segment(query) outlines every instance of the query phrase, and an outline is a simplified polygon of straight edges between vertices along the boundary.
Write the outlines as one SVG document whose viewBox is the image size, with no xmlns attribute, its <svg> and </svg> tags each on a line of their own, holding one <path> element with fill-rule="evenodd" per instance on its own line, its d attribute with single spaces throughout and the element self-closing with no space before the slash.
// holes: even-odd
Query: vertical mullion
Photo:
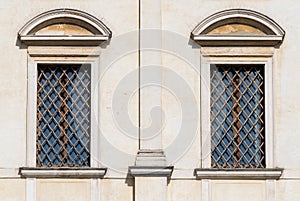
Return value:
<svg viewBox="0 0 300 201">
<path fill-rule="evenodd" d="M 66 129 L 67 131 L 68 123 L 65 117 L 66 117 L 68 110 L 68 109 L 66 101 L 68 96 L 67 94 L 66 87 L 65 89 L 67 82 L 67 77 L 65 73 L 66 71 L 67 70 L 62 68 L 64 67 L 60 67 L 56 68 L 59 70 L 61 68 L 62 73 L 61 78 L 58 78 L 61 80 L 60 85 L 61 88 L 60 95 L 61 102 L 60 111 L 59 111 L 61 116 L 60 123 L 60 148 L 61 164 L 62 166 L 66 164 L 67 164 L 67 154 L 68 156 L 67 150 L 66 148 L 68 139 Z"/>
<path fill-rule="evenodd" d="M 239 101 L 241 94 L 239 87 L 240 86 L 239 71 L 239 69 L 236 73 L 236 70 L 232 80 L 233 92 L 233 115 L 234 113 L 233 120 L 233 133 L 234 151 L 234 155 L 233 153 L 234 159 L 234 164 L 235 168 L 239 163 L 238 162 L 240 159 L 241 154 L 240 152 L 239 145 L 241 140 L 239 131 L 240 133 L 241 124 L 239 116 L 241 109 L 239 102 Z"/>
</svg>

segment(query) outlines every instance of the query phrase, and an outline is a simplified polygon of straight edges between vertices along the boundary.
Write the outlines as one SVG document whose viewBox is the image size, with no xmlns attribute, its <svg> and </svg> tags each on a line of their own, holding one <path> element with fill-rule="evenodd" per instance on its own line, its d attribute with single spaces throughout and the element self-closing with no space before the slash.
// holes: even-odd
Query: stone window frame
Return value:
<svg viewBox="0 0 300 201">
<path fill-rule="evenodd" d="M 211 168 L 211 141 L 210 124 L 211 126 L 210 117 L 210 82 L 209 78 L 211 65 L 214 64 L 246 65 L 250 64 L 259 65 L 264 65 L 265 77 L 265 86 L 264 90 L 265 104 L 265 160 L 266 168 L 274 168 L 274 148 L 273 141 L 274 143 L 273 134 L 273 93 L 272 80 L 273 68 L 272 70 L 273 63 L 272 58 L 268 57 L 265 55 L 257 56 L 253 57 L 250 53 L 246 55 L 242 55 L 237 52 L 245 50 L 240 48 L 236 49 L 237 53 L 238 54 L 222 55 L 224 57 L 215 57 L 206 53 L 201 59 L 201 120 L 202 148 L 202 168 Z"/>
<path fill-rule="evenodd" d="M 283 169 L 275 167 L 274 144 L 274 121 L 273 116 L 274 112 L 273 97 L 273 70 L 277 64 L 276 60 L 278 49 L 283 40 L 285 33 L 283 29 L 271 19 L 257 12 L 243 9 L 232 9 L 219 12 L 210 16 L 197 25 L 191 34 L 191 38 L 200 45 L 200 75 L 201 79 L 200 84 L 200 92 L 201 96 L 200 100 L 201 150 L 201 157 L 200 168 L 196 168 L 194 173 L 197 179 L 207 180 L 212 179 L 279 179 L 282 174 Z M 235 168 L 215 169 L 211 167 L 211 152 L 210 111 L 210 68 L 211 64 L 242 64 L 255 64 L 264 65 L 265 75 L 265 161 L 266 167 L 253 169 Z M 266 34 L 262 35 L 252 34 L 230 34 L 226 33 L 212 34 L 207 33 L 221 26 L 232 24 L 232 23 L 243 24 L 259 30 Z M 209 185 L 209 181 L 203 184 Z"/>
<path fill-rule="evenodd" d="M 27 167 L 36 167 L 36 131 L 37 99 L 37 68 L 39 64 L 60 64 L 91 64 L 91 125 L 90 136 L 91 140 L 90 149 L 90 167 L 98 167 L 97 157 L 99 159 L 98 148 L 98 125 L 95 123 L 97 122 L 98 110 L 99 94 L 95 93 L 98 88 L 97 85 L 97 80 L 99 80 L 99 58 L 87 57 L 89 58 L 81 57 L 68 56 L 64 57 L 54 57 L 48 54 L 44 53 L 42 57 L 33 55 L 30 51 L 33 49 L 30 49 L 28 57 L 28 90 L 27 111 L 28 109 L 27 118 L 27 138 L 28 136 L 27 145 Z M 61 55 L 63 56 L 67 49 L 62 49 Z M 23 168 L 23 173 L 27 172 Z M 55 52 L 59 52 L 58 48 Z M 44 167 L 39 169 L 45 169 Z"/>
<path fill-rule="evenodd" d="M 24 25 L 18 33 L 18 37 L 21 43 L 27 45 L 27 83 L 28 87 L 27 96 L 27 121 L 26 166 L 20 168 L 19 173 L 23 178 L 95 178 L 96 180 L 103 177 L 106 172 L 106 168 L 102 167 L 99 161 L 99 139 L 97 122 L 99 113 L 99 88 L 98 84 L 100 69 L 100 57 L 101 49 L 99 46 L 101 43 L 109 41 L 112 35 L 111 32 L 101 21 L 87 13 L 78 10 L 63 8 L 48 11 L 37 16 Z M 43 168 L 36 167 L 36 133 L 37 95 L 37 70 L 38 64 L 91 64 L 91 107 L 90 162 L 90 167 L 81 168 L 63 167 L 59 168 L 53 167 L 47 168 Z M 49 26 L 58 24 L 61 23 L 78 26 L 92 34 L 63 35 L 52 33 L 45 35 L 35 34 L 40 30 Z M 30 183 L 28 179 L 31 187 L 36 182 Z"/>
</svg>

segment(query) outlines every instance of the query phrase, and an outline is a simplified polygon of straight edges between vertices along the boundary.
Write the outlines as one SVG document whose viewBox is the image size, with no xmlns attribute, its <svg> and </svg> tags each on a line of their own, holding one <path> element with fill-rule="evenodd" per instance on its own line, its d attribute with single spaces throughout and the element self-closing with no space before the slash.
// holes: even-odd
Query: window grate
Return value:
<svg viewBox="0 0 300 201">
<path fill-rule="evenodd" d="M 264 65 L 244 65 L 240 66 L 228 65 L 211 65 L 210 81 L 211 81 L 210 89 L 211 95 L 210 103 L 211 111 L 211 149 L 212 153 L 211 158 L 212 168 L 261 168 L 265 166 L 264 145 L 265 145 L 264 138 L 265 134 L 264 125 Z"/>
<path fill-rule="evenodd" d="M 90 166 L 90 122 L 91 80 L 90 65 L 73 65 L 69 64 L 63 65 L 57 64 L 40 64 L 38 67 L 37 90 L 37 166 L 42 167 L 82 166 Z"/>
</svg>

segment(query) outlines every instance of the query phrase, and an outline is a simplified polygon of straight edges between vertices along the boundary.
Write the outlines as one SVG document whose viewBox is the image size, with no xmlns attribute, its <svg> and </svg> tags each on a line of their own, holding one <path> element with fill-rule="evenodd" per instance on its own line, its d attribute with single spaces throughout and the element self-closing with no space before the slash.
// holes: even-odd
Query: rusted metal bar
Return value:
<svg viewBox="0 0 300 201">
<path fill-rule="evenodd" d="M 239 145 L 241 141 L 240 137 L 240 133 L 241 124 L 239 115 L 240 115 L 241 108 L 239 103 L 240 95 L 241 95 L 240 90 L 239 88 L 240 84 L 239 74 L 237 72 L 232 80 L 233 91 L 232 95 L 233 107 L 233 139 L 234 151 L 233 155 L 234 161 L 234 166 L 237 166 L 239 162 L 241 153 L 240 152 Z"/>
<path fill-rule="evenodd" d="M 62 73 L 60 85 L 61 83 L 60 100 L 61 104 L 60 107 L 60 111 L 59 111 L 61 116 L 60 121 L 60 152 L 61 162 L 62 164 L 66 164 L 68 155 L 66 148 L 68 139 L 67 135 L 68 123 L 66 120 L 66 116 L 68 112 L 67 100 L 68 96 L 66 89 L 66 84 L 67 86 L 68 79 L 65 73 L 62 68 L 63 75 Z"/>
</svg>

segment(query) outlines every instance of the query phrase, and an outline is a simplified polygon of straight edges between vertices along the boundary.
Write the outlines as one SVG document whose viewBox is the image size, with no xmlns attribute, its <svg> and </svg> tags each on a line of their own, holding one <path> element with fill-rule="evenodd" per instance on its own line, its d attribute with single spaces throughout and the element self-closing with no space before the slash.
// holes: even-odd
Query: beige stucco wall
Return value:
<svg viewBox="0 0 300 201">
<path fill-rule="evenodd" d="M 134 183 L 133 179 L 129 179 L 123 180 L 125 179 L 105 179 L 101 181 L 101 200 L 106 200 L 115 201 L 122 200 L 129 201 L 133 200 L 134 194 L 133 189 Z"/>
<path fill-rule="evenodd" d="M 101 200 L 133 200 L 134 193 L 133 180 L 126 180 L 128 167 L 134 165 L 135 155 L 139 146 L 137 129 L 129 136 L 125 135 L 118 128 L 113 117 L 111 104 L 115 88 L 125 75 L 133 71 L 138 78 L 138 41 L 137 34 L 139 19 L 138 13 L 139 9 L 137 0 L 123 0 L 119 1 L 97 0 L 48 1 L 44 0 L 8 1 L 0 0 L 0 44 L 2 51 L 0 58 L 0 176 L 0 200 L 25 200 L 25 179 L 19 179 L 18 168 L 26 165 L 26 121 L 27 87 L 27 51 L 25 46 L 18 44 L 17 35 L 20 28 L 32 18 L 41 13 L 52 9 L 65 7 L 77 9 L 87 12 L 98 18 L 112 30 L 113 36 L 109 45 L 101 50 L 101 57 L 100 66 L 110 65 L 108 69 L 101 69 L 100 106 L 101 113 L 99 123 L 101 128 L 100 147 L 100 162 L 104 166 L 109 168 L 105 179 L 101 180 Z M 300 60 L 298 55 L 300 39 L 299 34 L 300 26 L 298 14 L 300 6 L 300 1 L 292 0 L 285 4 L 279 0 L 254 0 L 250 1 L 216 0 L 189 0 L 183 1 L 161 0 L 161 29 L 180 35 L 193 59 L 192 64 L 200 64 L 200 49 L 194 49 L 188 44 L 190 33 L 197 24 L 206 17 L 219 11 L 232 8 L 241 8 L 254 10 L 264 14 L 276 21 L 287 32 L 283 43 L 278 52 L 274 69 L 274 127 L 275 167 L 285 168 L 282 178 L 276 182 L 276 201 L 286 201 L 299 200 L 300 176 L 300 151 L 298 130 L 300 130 L 300 117 L 299 88 L 300 84 L 298 64 Z M 168 182 L 167 197 L 168 201 L 202 200 L 201 181 L 196 180 L 193 174 L 194 168 L 200 167 L 200 133 L 199 128 L 184 153 L 176 158 L 176 161 L 168 161 L 175 166 L 172 179 Z M 90 200 L 90 180 L 37 180 L 37 200 Z M 211 181 L 211 201 L 228 200 L 267 200 L 265 181 Z M 162 102 L 166 115 L 166 124 L 163 131 L 162 139 L 164 148 L 168 148 L 176 137 L 176 132 L 179 128 L 181 110 L 177 100 L 168 90 L 163 90 Z M 169 53 L 162 53 L 162 65 L 173 70 L 187 82 L 200 105 L 200 79 L 190 65 L 181 58 Z M 138 94 L 124 94 L 125 99 L 131 96 L 129 107 L 130 117 L 134 125 L 138 125 Z M 120 46 L 131 46 L 123 52 L 118 52 Z M 130 41 L 136 42 L 128 44 L 125 36 L 132 37 Z M 167 157 L 171 158 L 172 152 L 168 152 Z M 181 104 L 190 104 L 188 100 Z M 113 54 L 120 54 L 120 58 Z M 109 57 L 114 59 L 104 60 Z"/>
<path fill-rule="evenodd" d="M 25 201 L 25 181 L 21 179 L 1 179 L 0 182 L 0 199 L 4 201 Z"/>
<path fill-rule="evenodd" d="M 266 193 L 264 192 L 266 191 L 265 187 L 265 183 L 261 181 L 214 181 L 212 184 L 212 193 L 211 191 L 213 201 L 220 201 L 239 200 L 250 201 L 254 200 L 261 201 L 265 200 Z"/>
<path fill-rule="evenodd" d="M 283 180 L 285 181 L 279 181 L 277 185 L 276 194 L 277 201 L 278 200 L 291 200 L 295 201 L 300 199 L 299 188 L 299 181 L 298 179 L 296 180 L 289 181 Z"/>
<path fill-rule="evenodd" d="M 79 200 L 86 201 L 90 200 L 90 181 L 88 180 L 64 180 L 60 180 L 56 179 L 48 180 L 38 179 L 36 185 L 37 183 L 37 200 L 40 201 L 63 200 L 61 201 L 74 200 Z"/>
<path fill-rule="evenodd" d="M 176 200 L 176 201 L 195 200 L 201 200 L 201 183 L 200 181 L 190 180 L 172 180 L 168 185 L 168 200 L 171 201 Z"/>
</svg>

